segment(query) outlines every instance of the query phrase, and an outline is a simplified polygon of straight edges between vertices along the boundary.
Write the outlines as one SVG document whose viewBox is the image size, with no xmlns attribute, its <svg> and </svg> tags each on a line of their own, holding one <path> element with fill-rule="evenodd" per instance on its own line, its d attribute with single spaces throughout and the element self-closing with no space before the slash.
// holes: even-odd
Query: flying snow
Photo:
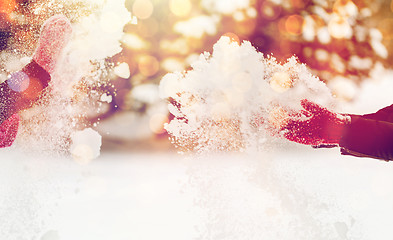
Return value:
<svg viewBox="0 0 393 240">
<path fill-rule="evenodd" d="M 269 130 L 272 126 L 279 125 L 280 119 L 287 109 L 300 110 L 300 101 L 305 98 L 333 109 L 334 105 L 332 94 L 325 84 L 316 77 L 312 75 L 304 64 L 299 63 L 296 57 L 292 57 L 282 64 L 277 62 L 275 58 L 271 56 L 266 57 L 255 49 L 248 40 L 240 44 L 227 37 L 223 37 L 213 46 L 213 53 L 203 53 L 192 65 L 192 70 L 185 72 L 177 72 L 166 74 L 160 84 L 160 97 L 166 99 L 169 103 L 168 108 L 174 118 L 165 128 L 172 137 L 173 143 L 183 151 L 192 150 L 198 152 L 223 151 L 232 150 L 237 151 L 260 150 L 265 148 L 276 141 Z"/>
<path fill-rule="evenodd" d="M 107 84 L 109 72 L 113 70 L 114 64 L 110 64 L 105 60 L 121 51 L 120 41 L 124 35 L 123 31 L 124 25 L 131 21 L 131 15 L 125 7 L 125 0 L 113 1 L 94 1 L 74 0 L 70 2 L 59 0 L 49 6 L 55 12 L 57 8 L 63 9 L 65 5 L 69 8 L 77 8 L 83 5 L 88 14 L 80 15 L 70 12 L 68 17 L 72 18 L 73 37 L 62 53 L 52 77 L 50 88 L 37 105 L 22 113 L 22 125 L 16 142 L 21 148 L 26 148 L 30 151 L 35 149 L 39 151 L 66 153 L 70 153 L 71 138 L 73 134 L 91 126 L 85 120 L 88 113 L 93 110 L 99 112 L 95 104 L 109 101 L 100 97 L 105 93 L 91 90 L 95 87 Z M 90 141 L 95 143 L 96 136 Z M 99 149 L 99 145 L 90 148 Z M 93 156 L 99 156 L 96 152 Z"/>
</svg>

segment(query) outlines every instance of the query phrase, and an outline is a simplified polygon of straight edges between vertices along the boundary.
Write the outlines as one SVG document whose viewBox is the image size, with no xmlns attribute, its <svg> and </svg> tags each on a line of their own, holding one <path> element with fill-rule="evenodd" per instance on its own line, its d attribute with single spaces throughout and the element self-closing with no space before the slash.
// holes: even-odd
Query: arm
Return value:
<svg viewBox="0 0 393 240">
<path fill-rule="evenodd" d="M 307 100 L 303 100 L 302 105 L 307 115 L 300 118 L 297 116 L 289 116 L 283 129 L 284 135 L 288 140 L 303 144 L 310 145 L 323 146 L 327 145 L 332 146 L 336 145 L 340 146 L 342 154 L 347 155 L 352 155 L 358 157 L 369 157 L 388 161 L 393 159 L 393 106 L 382 109 L 376 113 L 361 116 L 357 115 L 349 115 L 347 116 L 335 113 Z"/>
<path fill-rule="evenodd" d="M 386 107 L 380 110 L 375 113 L 363 115 L 360 117 L 367 119 L 372 119 L 376 120 L 389 122 L 393 122 L 393 105 Z M 355 116 L 357 115 L 352 115 Z"/>
<path fill-rule="evenodd" d="M 359 157 L 370 157 L 388 161 L 393 160 L 393 105 L 372 114 L 369 114 L 361 116 L 357 115 L 351 115 L 351 123 L 344 128 L 343 135 L 339 144 L 340 145 L 342 154 L 347 155 L 351 155 Z"/>
</svg>

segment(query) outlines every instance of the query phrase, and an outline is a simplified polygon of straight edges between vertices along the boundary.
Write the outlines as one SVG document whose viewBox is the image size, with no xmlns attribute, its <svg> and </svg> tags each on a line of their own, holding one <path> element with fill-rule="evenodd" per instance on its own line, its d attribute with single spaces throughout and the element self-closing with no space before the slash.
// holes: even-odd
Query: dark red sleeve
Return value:
<svg viewBox="0 0 393 240">
<path fill-rule="evenodd" d="M 14 114 L 24 109 L 31 107 L 32 105 L 38 98 L 43 89 L 47 87 L 49 82 L 51 78 L 48 72 L 47 72 L 39 65 L 34 61 L 33 61 L 27 65 L 20 71 L 11 75 L 6 81 L 0 84 L 0 124 L 4 123 L 3 122 Z M 24 80 L 23 84 L 19 83 Z"/>
<path fill-rule="evenodd" d="M 389 161 L 393 160 L 393 105 L 380 110 L 374 114 L 360 115 L 351 115 L 351 123 L 346 126 L 340 142 L 341 152 L 345 155 L 351 155 L 359 157 L 370 157 Z"/>
</svg>

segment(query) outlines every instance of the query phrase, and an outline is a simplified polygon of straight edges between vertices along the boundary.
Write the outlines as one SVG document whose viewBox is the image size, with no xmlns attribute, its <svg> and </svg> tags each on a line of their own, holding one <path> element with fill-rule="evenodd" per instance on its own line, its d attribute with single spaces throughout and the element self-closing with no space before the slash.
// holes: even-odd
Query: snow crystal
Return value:
<svg viewBox="0 0 393 240">
<path fill-rule="evenodd" d="M 183 150 L 194 150 L 198 152 L 215 151 L 260 149 L 266 147 L 256 144 L 260 142 L 270 142 L 274 141 L 267 130 L 269 124 L 263 124 L 264 119 L 275 119 L 274 113 L 277 108 L 292 109 L 300 109 L 300 100 L 306 98 L 323 105 L 332 107 L 333 101 L 332 95 L 324 83 L 310 73 L 305 65 L 299 63 L 295 57 L 289 58 L 286 63 L 280 64 L 272 57 L 264 57 L 262 53 L 257 52 L 250 42 L 245 41 L 240 45 L 223 36 L 215 45 L 212 54 L 208 53 L 201 54 L 198 60 L 191 64 L 193 69 L 187 72 L 176 72 L 165 75 L 160 84 L 160 97 L 169 100 L 169 110 L 175 118 L 166 126 L 166 130 L 171 134 L 173 142 Z"/>
</svg>

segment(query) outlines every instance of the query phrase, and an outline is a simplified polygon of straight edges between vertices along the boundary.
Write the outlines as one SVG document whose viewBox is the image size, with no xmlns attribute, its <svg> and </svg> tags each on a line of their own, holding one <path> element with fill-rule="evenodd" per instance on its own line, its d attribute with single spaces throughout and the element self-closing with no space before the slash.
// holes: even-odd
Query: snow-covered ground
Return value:
<svg viewBox="0 0 393 240">
<path fill-rule="evenodd" d="M 390 239 L 393 233 L 391 226 L 393 219 L 393 164 L 380 161 L 340 156 L 338 149 L 318 150 L 291 145 L 263 154 L 235 154 L 208 156 L 186 156 L 173 153 L 119 153 L 103 152 L 99 158 L 87 165 L 82 166 L 68 158 L 51 158 L 20 152 L 15 148 L 0 150 L 0 233 L 3 239 L 74 240 L 169 239 Z"/>
</svg>

